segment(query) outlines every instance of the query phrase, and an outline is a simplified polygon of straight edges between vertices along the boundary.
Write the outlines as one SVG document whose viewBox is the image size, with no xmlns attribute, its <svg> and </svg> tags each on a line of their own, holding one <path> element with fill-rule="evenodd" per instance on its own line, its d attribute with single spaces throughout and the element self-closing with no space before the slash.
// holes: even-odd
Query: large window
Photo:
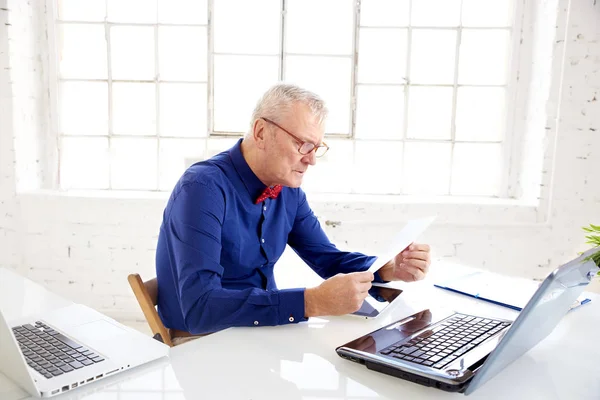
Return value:
<svg viewBox="0 0 600 400">
<path fill-rule="evenodd" d="M 227 148 L 249 129 L 251 112 L 265 89 L 280 80 L 299 84 L 321 94 L 331 109 L 326 131 L 331 150 L 306 177 L 305 189 L 314 192 L 506 196 L 512 137 L 510 99 L 515 90 L 516 72 L 515 10 L 510 0 L 208 0 L 96 0 L 92 1 L 58 0 L 56 17 L 61 188 L 168 190 L 187 166 Z"/>
</svg>

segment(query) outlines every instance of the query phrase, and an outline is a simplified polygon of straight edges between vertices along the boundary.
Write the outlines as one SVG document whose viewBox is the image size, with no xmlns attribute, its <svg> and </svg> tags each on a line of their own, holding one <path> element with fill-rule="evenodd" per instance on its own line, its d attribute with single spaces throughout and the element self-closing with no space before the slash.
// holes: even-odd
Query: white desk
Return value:
<svg viewBox="0 0 600 400">
<path fill-rule="evenodd" d="M 459 398 L 463 395 L 443 392 L 369 370 L 365 367 L 340 358 L 334 351 L 335 347 L 377 328 L 421 309 L 420 305 L 444 304 L 458 310 L 497 317 L 514 318 L 517 314 L 512 310 L 434 288 L 428 280 L 414 284 L 401 284 L 405 291 L 397 305 L 374 321 L 350 316 L 314 319 L 304 323 L 276 327 L 234 328 L 190 342 L 172 349 L 170 361 L 143 367 L 62 395 L 56 399 L 113 400 L 240 399 L 404 399 Z M 472 395 L 473 399 L 600 399 L 600 296 L 588 294 L 594 301 L 568 314 L 551 335 Z M 41 287 L 0 268 L 0 306 L 6 308 L 7 297 L 3 292 L 9 279 L 15 290 L 26 290 L 18 301 L 20 314 L 56 306 L 66 301 L 51 295 Z M 0 375 L 0 400 L 14 400 L 29 397 Z"/>
</svg>

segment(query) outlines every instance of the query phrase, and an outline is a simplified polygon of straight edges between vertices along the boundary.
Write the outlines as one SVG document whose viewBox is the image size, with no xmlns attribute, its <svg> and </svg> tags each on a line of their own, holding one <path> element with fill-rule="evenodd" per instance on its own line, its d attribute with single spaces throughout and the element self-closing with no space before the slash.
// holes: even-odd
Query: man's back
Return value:
<svg viewBox="0 0 600 400">
<path fill-rule="evenodd" d="M 256 288 L 273 291 L 276 287 L 273 275 L 273 267 L 285 249 L 287 237 L 292 229 L 298 208 L 299 189 L 285 188 L 277 200 L 268 199 L 260 204 L 254 204 L 253 198 L 265 188 L 244 162 L 238 143 L 233 148 L 210 159 L 191 166 L 176 185 L 165 209 L 159 235 L 156 258 L 157 277 L 159 282 L 158 305 L 159 313 L 166 326 L 176 329 L 190 331 L 189 323 L 185 322 L 180 301 L 196 301 L 205 293 L 191 293 L 190 297 L 184 294 L 186 281 L 190 286 L 199 274 L 216 274 L 221 276 L 221 287 L 225 289 L 240 290 Z M 214 287 L 205 285 L 207 291 Z M 185 251 L 176 251 L 183 246 Z"/>
</svg>

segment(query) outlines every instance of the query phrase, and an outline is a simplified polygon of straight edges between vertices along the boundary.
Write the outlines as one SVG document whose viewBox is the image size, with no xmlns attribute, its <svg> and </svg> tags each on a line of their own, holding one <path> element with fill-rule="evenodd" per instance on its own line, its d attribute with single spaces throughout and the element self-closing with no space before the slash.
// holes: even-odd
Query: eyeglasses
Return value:
<svg viewBox="0 0 600 400">
<path fill-rule="evenodd" d="M 316 145 L 310 142 L 305 142 L 276 123 L 266 118 L 260 117 L 264 120 L 269 123 L 274 125 L 289 135 L 297 141 L 300 145 L 298 152 L 303 155 L 306 155 L 314 151 L 316 157 L 321 157 L 330 149 L 324 142 L 320 145 Z"/>
</svg>

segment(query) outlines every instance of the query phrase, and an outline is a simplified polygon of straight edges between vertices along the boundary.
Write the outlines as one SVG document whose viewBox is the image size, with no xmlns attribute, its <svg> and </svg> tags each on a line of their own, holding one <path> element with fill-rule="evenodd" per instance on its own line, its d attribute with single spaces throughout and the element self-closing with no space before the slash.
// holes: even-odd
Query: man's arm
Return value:
<svg viewBox="0 0 600 400">
<path fill-rule="evenodd" d="M 242 290 L 229 290 L 221 286 L 223 268 L 220 264 L 221 242 L 221 233 L 225 210 L 225 197 L 210 185 L 196 182 L 185 186 L 175 199 L 170 214 L 166 216 L 163 227 L 177 284 L 177 293 L 187 330 L 193 334 L 208 333 L 234 326 L 276 325 L 304 320 L 304 289 L 275 290 L 269 291 L 256 288 L 250 288 Z"/>
<path fill-rule="evenodd" d="M 288 243 L 301 258 L 316 272 L 323 278 L 327 279 L 339 273 L 348 273 L 367 270 L 371 265 L 375 261 L 376 257 L 370 256 L 357 252 L 348 252 L 339 250 L 335 245 L 331 243 L 309 205 L 308 204 L 305 193 L 299 189 L 298 209 L 292 230 L 288 237 Z M 375 281 L 381 281 L 377 273 L 375 275 Z"/>
</svg>

